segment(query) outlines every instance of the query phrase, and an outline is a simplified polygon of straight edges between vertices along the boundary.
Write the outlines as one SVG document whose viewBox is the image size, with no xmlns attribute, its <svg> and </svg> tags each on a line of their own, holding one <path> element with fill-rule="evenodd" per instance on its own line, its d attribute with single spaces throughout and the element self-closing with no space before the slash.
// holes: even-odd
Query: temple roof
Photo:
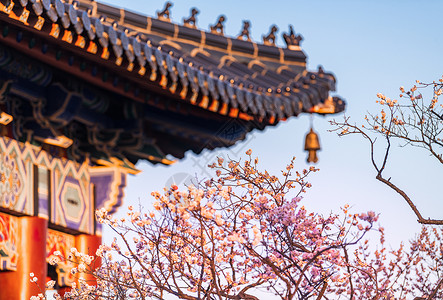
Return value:
<svg viewBox="0 0 443 300">
<path fill-rule="evenodd" d="M 0 50 L 3 56 L 0 67 L 2 93 L 12 99 L 22 99 L 29 110 L 14 111 L 8 103 L 1 110 L 15 118 L 23 117 L 21 129 L 10 130 L 19 139 L 62 147 L 72 157 L 90 156 L 98 164 L 115 163 L 116 159 L 128 167 L 139 159 L 147 159 L 154 162 L 168 163 L 167 154 L 181 158 L 187 150 L 199 152 L 205 148 L 227 147 L 244 138 L 246 133 L 254 129 L 260 129 L 301 113 L 336 113 L 344 110 L 345 102 L 337 97 L 331 97 L 329 93 L 335 90 L 335 77 L 321 68 L 315 71 L 306 70 L 306 56 L 300 46 L 301 36 L 292 29 L 283 35 L 287 48 L 275 46 L 277 28 L 273 26 L 260 44 L 249 38 L 249 22 L 245 21 L 243 28 L 238 37 L 224 36 L 224 15 L 207 31 L 196 28 L 198 9 L 192 8 L 190 17 L 181 24 L 172 23 L 169 17 L 170 3 L 153 18 L 93 1 L 30 0 L 12 1 L 0 1 Z"/>
</svg>

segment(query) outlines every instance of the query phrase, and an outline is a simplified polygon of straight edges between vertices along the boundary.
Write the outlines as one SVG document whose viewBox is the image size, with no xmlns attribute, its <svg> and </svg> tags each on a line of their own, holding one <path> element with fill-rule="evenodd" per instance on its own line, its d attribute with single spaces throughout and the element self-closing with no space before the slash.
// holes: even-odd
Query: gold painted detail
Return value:
<svg viewBox="0 0 443 300">
<path fill-rule="evenodd" d="M 138 72 L 138 73 L 140 76 L 144 76 L 146 72 L 146 68 L 142 66 Z"/>
<path fill-rule="evenodd" d="M 229 116 L 232 118 L 237 118 L 239 113 L 239 109 L 237 108 L 231 108 L 229 111 Z"/>
<path fill-rule="evenodd" d="M 90 41 L 89 45 L 87 49 L 87 52 L 94 54 L 96 54 L 98 50 L 97 44 L 93 43 L 95 42 Z"/>
<path fill-rule="evenodd" d="M 118 67 L 119 66 L 122 64 L 123 59 L 120 55 L 120 57 L 117 57 L 115 63 Z"/>
<path fill-rule="evenodd" d="M 177 82 L 173 82 L 170 87 L 169 89 L 171 93 L 175 93 L 177 88 L 177 84 L 178 86 Z"/>
<path fill-rule="evenodd" d="M 228 113 L 228 105 L 227 103 L 223 103 L 221 108 L 219 112 L 220 114 L 225 115 Z"/>
<path fill-rule="evenodd" d="M 180 93 L 180 97 L 183 99 L 185 99 L 188 91 L 188 87 L 187 86 L 183 86 L 182 91 Z"/>
<path fill-rule="evenodd" d="M 274 124 L 276 120 L 276 117 L 274 116 L 270 116 L 269 121 L 270 124 Z"/>
<path fill-rule="evenodd" d="M 250 121 L 254 119 L 253 117 L 248 114 L 240 112 L 238 116 L 238 118 L 248 121 Z"/>
<path fill-rule="evenodd" d="M 75 46 L 82 48 L 84 48 L 86 45 L 86 41 L 84 37 L 80 35 L 79 35 L 76 42 L 75 41 Z"/>
<path fill-rule="evenodd" d="M 60 135 L 53 138 L 45 138 L 43 139 L 36 136 L 35 138 L 36 140 L 46 144 L 60 147 L 65 149 L 70 147 L 73 143 L 73 140 L 63 135 Z"/>
<path fill-rule="evenodd" d="M 4 112 L 1 112 L 0 115 L 0 124 L 4 125 L 8 125 L 13 120 L 13 116 L 8 114 Z"/>
<path fill-rule="evenodd" d="M 151 80 L 149 81 L 155 81 L 157 78 L 157 72 L 154 70 L 152 70 L 151 74 L 149 79 Z"/>
<path fill-rule="evenodd" d="M 55 38 L 58 38 L 60 34 L 60 27 L 59 25 L 54 23 L 52 26 L 50 33 L 51 36 Z"/>
<path fill-rule="evenodd" d="M 199 104 L 199 106 L 205 109 L 207 109 L 207 108 L 209 104 L 209 97 L 205 95 L 202 98 L 202 99 Z"/>
<path fill-rule="evenodd" d="M 23 173 L 19 170 L 19 166 L 16 155 L 9 155 L 5 153 L 0 153 L 0 206 L 6 208 L 13 209 L 16 205 L 18 201 L 24 190 L 25 183 Z"/>
<path fill-rule="evenodd" d="M 123 173 L 135 175 L 141 172 L 141 170 L 137 169 L 134 164 L 133 164 L 126 159 L 121 160 L 121 159 L 115 157 L 111 157 L 109 160 L 103 159 L 97 159 L 95 162 L 100 165 L 110 167 L 114 167 L 125 171 Z"/>
<path fill-rule="evenodd" d="M 30 13 L 30 11 L 25 8 L 19 18 L 19 21 L 23 22 L 21 23 L 26 23 L 29 17 Z"/>
<path fill-rule="evenodd" d="M 5 4 L 0 3 L 0 10 L 9 15 L 11 13 L 14 6 L 14 2 L 12 0 L 8 6 L 3 5 Z"/>
<path fill-rule="evenodd" d="M 103 52 L 101 56 L 101 58 L 106 59 L 106 60 L 109 59 L 110 53 L 108 48 L 104 48 L 103 51 Z"/>
<path fill-rule="evenodd" d="M 215 99 L 213 99 L 213 101 L 211 105 L 210 105 L 208 109 L 213 112 L 217 112 L 219 107 L 219 102 Z"/>
<path fill-rule="evenodd" d="M 7 271 L 5 270 L 13 271 L 17 271 L 18 250 L 17 252 L 18 233 L 18 229 L 17 218 L 12 216 L 0 213 L 0 271 Z"/>
<path fill-rule="evenodd" d="M 35 25 L 34 26 L 35 29 L 40 31 L 42 28 L 44 24 L 45 20 L 43 17 L 39 16 L 38 15 L 38 19 Z"/>
<path fill-rule="evenodd" d="M 71 31 L 69 30 L 65 30 L 63 35 L 62 40 L 68 43 L 72 43 L 73 39 L 73 35 Z"/>
<path fill-rule="evenodd" d="M 168 83 L 167 77 L 164 75 L 163 74 L 159 84 L 164 88 L 166 88 Z"/>
<path fill-rule="evenodd" d="M 193 91 L 193 93 L 191 97 L 190 102 L 191 104 L 195 105 L 197 100 L 198 94 L 197 92 Z"/>
<path fill-rule="evenodd" d="M 57 262 L 56 266 L 57 278 L 57 282 L 59 286 L 71 286 L 75 279 L 73 274 L 71 273 L 71 269 L 74 268 L 74 264 L 71 262 L 65 259 L 71 257 L 70 249 L 75 247 L 75 237 L 71 235 L 60 232 L 50 229 L 48 229 L 47 241 L 46 242 L 47 262 L 50 263 Z"/>
<path fill-rule="evenodd" d="M 325 103 L 320 103 L 310 108 L 309 112 L 311 113 L 326 114 L 333 114 L 337 111 L 336 110 L 333 99 L 330 95 L 327 99 L 323 102 Z"/>
</svg>

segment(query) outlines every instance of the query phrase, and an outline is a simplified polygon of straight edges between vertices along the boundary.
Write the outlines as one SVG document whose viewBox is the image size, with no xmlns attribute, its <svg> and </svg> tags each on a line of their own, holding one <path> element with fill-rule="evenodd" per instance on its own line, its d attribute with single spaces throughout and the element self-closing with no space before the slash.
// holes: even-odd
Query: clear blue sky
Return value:
<svg viewBox="0 0 443 300">
<path fill-rule="evenodd" d="M 303 35 L 302 47 L 308 56 L 308 69 L 316 70 L 321 63 L 326 71 L 332 71 L 337 77 L 337 93 L 348 102 L 346 114 L 360 123 L 367 111 L 374 112 L 379 111 L 375 102 L 378 91 L 395 98 L 399 95 L 398 86 L 412 87 L 416 80 L 431 81 L 443 76 L 443 36 L 441 36 L 443 1 L 376 0 L 360 1 L 356 0 L 270 1 L 231 0 L 213 1 L 176 0 L 172 9 L 172 21 L 181 23 L 183 17 L 188 17 L 191 6 L 199 8 L 198 27 L 205 29 L 214 22 L 219 14 L 227 15 L 226 34 L 233 36 L 238 35 L 243 19 L 251 20 L 252 39 L 260 42 L 262 34 L 267 33 L 270 25 L 275 24 L 280 28 L 278 42 L 282 46 L 281 32 L 287 31 L 288 24 L 293 24 L 295 31 Z M 402 198 L 376 180 L 369 158 L 368 143 L 358 136 L 340 138 L 328 131 L 330 118 L 315 117 L 314 128 L 320 135 L 322 150 L 319 154 L 320 162 L 316 165 L 322 170 L 311 177 L 313 187 L 305 196 L 304 205 L 310 209 L 323 213 L 337 210 L 346 203 L 350 204 L 355 212 L 373 210 L 381 214 L 380 223 L 385 227 L 388 240 L 395 248 L 401 240 L 407 241 L 417 233 L 420 228 L 413 213 Z M 144 171 L 136 176 L 129 176 L 125 205 L 143 203 L 146 208 L 150 208 L 151 199 L 150 194 L 152 190 L 161 190 L 171 177 L 184 173 L 201 177 L 207 176 L 203 168 L 218 155 L 237 158 L 249 148 L 260 158 L 261 166 L 276 175 L 293 156 L 297 157 L 296 165 L 299 170 L 308 167 L 305 163 L 306 155 L 303 150 L 304 136 L 309 128 L 309 117 L 302 116 L 291 119 L 263 132 L 252 131 L 246 140 L 227 150 L 206 151 L 198 157 L 189 152 L 184 159 L 172 166 L 167 167 L 141 163 L 136 166 Z M 443 201 L 438 184 L 443 178 L 443 167 L 423 150 L 414 148 L 395 148 L 385 174 L 406 191 L 421 210 L 424 217 L 443 218 Z M 107 3 L 152 16 L 163 7 L 164 1 L 134 0 L 130 1 L 106 0 Z M 110 231 L 105 231 L 105 242 L 110 240 Z M 124 213 L 127 209 L 121 208 L 118 214 Z M 333 118 L 341 119 L 343 115 L 338 115 Z"/>
</svg>

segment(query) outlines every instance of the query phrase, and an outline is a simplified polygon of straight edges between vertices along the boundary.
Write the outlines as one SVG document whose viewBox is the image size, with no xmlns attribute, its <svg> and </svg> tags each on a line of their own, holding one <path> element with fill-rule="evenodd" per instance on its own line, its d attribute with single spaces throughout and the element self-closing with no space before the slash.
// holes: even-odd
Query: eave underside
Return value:
<svg viewBox="0 0 443 300">
<path fill-rule="evenodd" d="M 161 35 L 154 32 L 133 38 L 134 33 L 128 32 L 128 27 L 112 24 L 112 20 L 89 18 L 97 25 L 87 28 L 85 11 L 77 10 L 78 20 L 58 17 L 51 9 L 38 16 L 34 8 L 20 8 L 18 2 L 13 10 L 0 9 L 0 57 L 1 111 L 14 117 L 14 121 L 3 129 L 3 133 L 19 140 L 58 147 L 60 153 L 78 161 L 90 157 L 97 162 L 110 162 L 117 160 L 131 168 L 140 159 L 147 159 L 153 162 L 170 163 L 166 156 L 181 158 L 188 149 L 198 153 L 206 148 L 228 147 L 243 139 L 250 130 L 263 128 L 304 112 L 325 114 L 341 112 L 346 104 L 339 98 L 330 96 L 329 92 L 335 89 L 335 77 L 322 71 L 310 72 L 304 69 L 305 55 L 300 51 L 288 52 L 293 58 L 294 64 L 262 63 L 258 60 L 242 61 L 219 47 L 209 53 L 190 50 L 188 42 L 174 48 L 171 43 L 161 43 Z M 30 15 L 25 21 L 16 13 L 28 10 Z M 274 49 L 264 47 L 261 53 L 268 51 L 270 58 Z M 37 20 L 42 22 L 40 28 L 33 24 Z M 66 12 L 72 5 L 65 3 Z M 217 42 L 221 38 L 213 37 Z"/>
</svg>

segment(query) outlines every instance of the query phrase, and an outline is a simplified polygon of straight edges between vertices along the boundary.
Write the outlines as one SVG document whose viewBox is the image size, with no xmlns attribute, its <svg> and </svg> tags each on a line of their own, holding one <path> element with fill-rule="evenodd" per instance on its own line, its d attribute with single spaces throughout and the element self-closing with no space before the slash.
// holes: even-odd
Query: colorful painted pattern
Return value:
<svg viewBox="0 0 443 300">
<path fill-rule="evenodd" d="M 0 213 L 0 271 L 8 270 L 15 271 L 17 267 L 18 252 L 17 251 L 17 242 L 18 226 L 16 217 L 15 217 Z"/>
<path fill-rule="evenodd" d="M 21 194 L 24 187 L 24 182 L 23 173 L 19 169 L 19 165 L 17 162 L 15 153 L 9 156 L 4 153 L 0 153 L 0 205 L 6 208 L 10 208 L 14 207 L 18 199 L 18 195 Z"/>
<path fill-rule="evenodd" d="M 32 180 L 32 159 L 30 159 L 29 151 L 25 151 L 24 145 L 20 145 L 16 142 L 10 142 L 11 140 L 4 138 L 0 138 L 0 206 L 12 210 L 26 214 L 32 215 L 33 211 L 33 201 L 29 201 L 29 199 L 33 199 Z"/>
<path fill-rule="evenodd" d="M 21 143 L 5 137 L 0 137 L 0 190 L 2 194 L 0 198 L 0 206 L 29 215 L 33 215 L 37 212 L 38 216 L 48 219 L 51 223 L 82 232 L 92 234 L 94 233 L 94 211 L 93 188 L 90 182 L 89 167 L 88 163 L 79 164 L 73 161 L 61 158 L 56 158 L 40 148 L 29 144 Z M 34 208 L 34 194 L 38 197 L 38 208 Z M 48 169 L 51 175 L 47 175 Z"/>
<path fill-rule="evenodd" d="M 61 253 L 61 257 L 67 258 L 69 256 L 71 248 L 75 247 L 75 237 L 71 235 L 60 232 L 54 230 L 48 229 L 48 236 L 46 245 L 47 253 L 47 261 L 49 262 L 54 256 L 54 252 L 58 251 Z M 65 260 L 61 262 L 57 263 L 56 268 L 57 276 L 58 274 L 57 282 L 59 286 L 71 286 L 75 279 L 71 272 L 70 272 L 74 265 L 73 263 Z"/>
<path fill-rule="evenodd" d="M 77 230 L 82 232 L 94 234 L 94 219 L 93 190 L 88 171 L 89 166 L 86 164 L 81 165 L 78 170 L 74 163 L 69 163 L 64 166 L 57 164 L 51 167 L 52 172 L 51 181 L 52 198 L 51 207 L 51 216 L 50 221 L 55 224 L 68 228 Z"/>
<path fill-rule="evenodd" d="M 108 166 L 104 167 L 90 166 L 88 161 L 80 164 L 68 159 L 54 157 L 39 147 L 26 143 L 22 143 L 6 137 L 0 137 L 0 206 L 27 215 L 37 215 L 48 220 L 52 223 L 70 229 L 89 234 L 101 234 L 99 225 L 96 232 L 94 227 L 95 219 L 94 208 L 100 209 L 104 207 L 113 214 L 123 202 L 123 190 L 126 185 L 126 173 L 124 168 Z M 34 197 L 38 197 L 35 202 L 38 207 L 34 207 Z M 96 191 L 94 200 L 94 184 Z"/>
<path fill-rule="evenodd" d="M 96 207 L 98 209 L 104 208 L 112 214 L 117 211 L 117 208 L 123 204 L 124 188 L 126 185 L 126 174 L 120 167 L 91 167 L 90 170 L 91 182 L 95 185 Z M 96 234 L 102 235 L 101 224 L 97 223 Z"/>
</svg>

